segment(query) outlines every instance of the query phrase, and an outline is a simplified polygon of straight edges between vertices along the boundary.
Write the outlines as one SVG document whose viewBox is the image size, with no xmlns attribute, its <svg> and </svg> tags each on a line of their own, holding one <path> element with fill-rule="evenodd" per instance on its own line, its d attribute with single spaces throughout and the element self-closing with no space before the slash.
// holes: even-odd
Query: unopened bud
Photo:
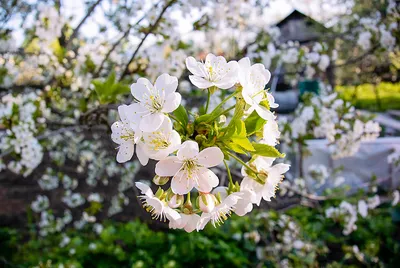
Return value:
<svg viewBox="0 0 400 268">
<path fill-rule="evenodd" d="M 215 207 L 215 199 L 214 195 L 207 193 L 205 194 L 200 194 L 199 199 L 199 207 L 202 211 L 206 213 L 210 213 Z"/>
<path fill-rule="evenodd" d="M 155 177 L 154 175 L 153 182 L 157 185 L 164 185 L 169 181 L 170 177 L 158 176 L 157 174 Z"/>
<path fill-rule="evenodd" d="M 172 208 L 177 208 L 182 205 L 184 201 L 184 197 L 182 195 L 178 195 L 176 194 L 172 196 L 168 202 L 168 206 Z"/>
<path fill-rule="evenodd" d="M 155 194 L 156 197 L 160 199 L 162 199 L 162 197 L 164 194 L 164 190 L 163 189 L 159 187 L 159 188 Z"/>
</svg>

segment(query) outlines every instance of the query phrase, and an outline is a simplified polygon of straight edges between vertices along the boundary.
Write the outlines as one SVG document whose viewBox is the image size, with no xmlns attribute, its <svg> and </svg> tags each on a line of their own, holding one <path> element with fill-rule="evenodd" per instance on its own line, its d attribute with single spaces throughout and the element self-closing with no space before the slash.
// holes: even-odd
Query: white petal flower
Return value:
<svg viewBox="0 0 400 268">
<path fill-rule="evenodd" d="M 393 192 L 393 195 L 392 206 L 396 206 L 399 202 L 400 198 L 400 194 L 398 190 L 397 190 Z"/>
<path fill-rule="evenodd" d="M 248 57 L 242 59 L 238 62 L 239 66 L 239 82 L 243 88 L 242 93 L 243 98 L 250 107 L 248 113 L 250 113 L 255 110 L 263 119 L 268 120 L 274 120 L 274 116 L 272 112 L 261 104 L 262 101 L 268 101 L 270 106 L 270 107 L 274 108 L 278 107 L 272 95 L 268 93 L 265 89 L 266 84 L 269 82 L 271 75 L 269 71 L 265 69 L 264 65 L 258 64 L 251 65 L 250 60 Z"/>
<path fill-rule="evenodd" d="M 182 213 L 180 214 L 181 218 L 175 221 L 170 221 L 169 226 L 169 228 L 174 229 L 184 229 L 185 231 L 189 233 L 195 230 L 200 219 L 200 216 L 196 214 L 184 214 Z"/>
<path fill-rule="evenodd" d="M 263 128 L 263 138 L 260 142 L 271 146 L 275 146 L 278 142 L 279 136 L 280 138 L 280 133 L 279 129 L 278 124 L 275 120 L 268 120 L 265 124 Z"/>
<path fill-rule="evenodd" d="M 188 57 L 186 60 L 186 64 L 187 68 L 193 75 L 189 76 L 190 81 L 196 86 L 201 89 L 205 89 L 210 87 L 215 86 L 222 89 L 226 89 L 230 88 L 235 85 L 237 78 L 238 63 L 235 61 L 226 62 L 225 58 L 221 56 L 216 56 L 210 53 L 206 57 L 205 63 L 198 62 L 192 57 Z"/>
<path fill-rule="evenodd" d="M 122 163 L 129 161 L 133 156 L 136 142 L 137 144 L 141 137 L 141 131 L 139 130 L 135 120 L 137 117 L 133 116 L 132 109 L 133 111 L 133 105 L 122 105 L 118 107 L 118 110 L 121 121 L 114 122 L 111 128 L 112 132 L 111 137 L 114 142 L 120 145 L 117 155 L 117 162 Z M 138 145 L 138 157 L 140 161 L 143 165 L 147 164 L 147 161 L 143 161 L 143 157 L 139 157 L 143 154 Z"/>
<path fill-rule="evenodd" d="M 140 182 L 136 182 L 135 185 L 140 190 L 142 194 L 139 198 L 143 201 L 143 207 L 147 209 L 152 215 L 153 219 L 159 219 L 164 222 L 166 218 L 171 221 L 176 221 L 181 218 L 180 214 L 176 211 L 168 206 L 163 200 L 161 200 L 155 196 L 149 186 L 145 184 Z"/>
<path fill-rule="evenodd" d="M 214 227 L 221 225 L 231 214 L 235 209 L 235 206 L 237 203 L 241 198 L 239 193 L 232 193 L 222 200 L 222 202 L 218 205 L 209 213 L 202 213 L 197 225 L 197 231 L 204 229 L 208 222 L 212 221 L 211 222 Z"/>
<path fill-rule="evenodd" d="M 363 200 L 360 200 L 358 203 L 358 211 L 360 215 L 364 218 L 368 215 L 368 207 L 367 203 Z"/>
<path fill-rule="evenodd" d="M 241 197 L 237 202 L 233 210 L 238 216 L 243 216 L 248 213 L 252 211 L 253 207 L 253 203 L 256 203 L 256 196 L 255 192 L 245 186 L 241 186 L 240 191 L 235 193 L 237 195 Z M 214 189 L 213 192 L 215 194 L 219 193 L 223 201 L 228 195 L 228 189 L 229 188 L 220 186 Z"/>
<path fill-rule="evenodd" d="M 242 174 L 245 176 L 241 183 L 241 188 L 253 191 L 256 195 L 255 202 L 258 206 L 262 198 L 267 201 L 271 201 L 271 198 L 274 197 L 279 184 L 283 178 L 283 174 L 289 170 L 290 165 L 286 164 L 279 163 L 272 166 L 272 164 L 275 159 L 266 157 L 257 157 L 251 165 L 255 167 L 257 171 L 258 178 L 252 178 L 246 171 L 244 166 L 242 169 Z M 264 180 L 263 184 L 255 179 Z"/>
<path fill-rule="evenodd" d="M 170 154 L 176 150 L 181 143 L 181 139 L 179 134 L 177 131 L 173 130 L 173 126 L 171 121 L 169 118 L 165 118 L 159 129 L 152 132 L 143 132 L 143 147 L 145 150 L 146 155 L 152 159 L 161 160 L 165 158 Z"/>
<path fill-rule="evenodd" d="M 193 141 L 186 141 L 181 146 L 177 153 L 177 156 L 170 156 L 162 160 L 157 163 L 155 171 L 158 176 L 173 176 L 171 183 L 171 188 L 174 193 L 182 195 L 186 194 L 195 187 L 199 191 L 207 193 L 211 191 L 213 187 L 217 186 L 219 182 L 218 177 L 210 170 L 207 168 L 216 166 L 223 162 L 224 157 L 222 151 L 217 147 L 210 147 L 199 152 L 199 148 L 197 143 Z"/>
<path fill-rule="evenodd" d="M 154 87 L 150 82 L 150 81 L 144 78 L 138 78 L 137 83 L 131 84 L 131 92 L 132 94 L 138 102 L 133 104 L 134 109 L 133 114 L 138 115 L 140 120 L 139 127 L 143 132 L 151 132 L 157 130 L 161 125 L 166 117 L 164 113 L 169 113 L 177 109 L 181 102 L 181 95 L 175 92 L 178 85 L 178 81 L 176 77 L 167 74 L 163 74 L 157 78 Z"/>
</svg>

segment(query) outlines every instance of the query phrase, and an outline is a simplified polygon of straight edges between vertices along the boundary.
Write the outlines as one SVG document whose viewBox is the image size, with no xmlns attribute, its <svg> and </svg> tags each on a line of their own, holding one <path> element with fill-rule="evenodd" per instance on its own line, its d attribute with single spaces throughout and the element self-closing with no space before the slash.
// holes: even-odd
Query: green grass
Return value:
<svg viewBox="0 0 400 268">
<path fill-rule="evenodd" d="M 344 100 L 350 101 L 356 108 L 374 111 L 400 110 L 400 83 L 391 83 L 383 82 L 377 85 L 376 91 L 374 90 L 374 86 L 371 84 L 364 84 L 357 86 L 337 86 L 336 90 Z"/>
</svg>

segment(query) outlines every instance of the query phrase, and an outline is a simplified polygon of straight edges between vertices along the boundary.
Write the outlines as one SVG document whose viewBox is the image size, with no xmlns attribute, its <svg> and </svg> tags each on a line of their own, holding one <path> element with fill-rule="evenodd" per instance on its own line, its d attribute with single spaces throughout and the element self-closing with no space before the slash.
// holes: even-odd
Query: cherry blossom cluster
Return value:
<svg viewBox="0 0 400 268">
<path fill-rule="evenodd" d="M 289 169 L 289 164 L 273 164 L 275 158 L 284 157 L 274 147 L 277 143 L 280 134 L 274 113 L 269 110 L 278 106 L 271 95 L 265 89 L 271 74 L 262 64 L 252 64 L 248 58 L 244 58 L 239 61 L 226 61 L 225 57 L 208 54 L 204 62 L 199 62 L 193 57 L 186 58 L 186 66 L 190 73 L 189 79 L 194 86 L 208 92 L 207 102 L 190 119 L 185 108 L 181 105 L 182 97 L 176 90 L 178 86 L 178 79 L 168 74 L 163 74 L 157 78 L 154 84 L 145 78 L 140 78 L 131 85 L 131 92 L 134 98 L 134 103 L 118 106 L 120 120 L 111 125 L 113 141 L 118 144 L 117 162 L 122 163 L 130 160 L 136 150 L 136 155 L 142 165 L 146 165 L 150 159 L 156 160 L 154 183 L 160 186 L 155 194 L 146 183 L 136 182 L 144 208 L 152 214 L 153 218 L 163 220 L 168 219 L 170 228 L 178 228 L 190 232 L 196 229 L 201 231 L 210 221 L 214 226 L 222 224 L 233 212 L 241 216 L 252 210 L 254 204 L 259 205 L 262 199 L 270 202 L 283 178 L 283 174 Z M 227 161 L 232 159 L 239 163 L 242 170 L 242 182 L 234 182 Z M 224 163 L 229 180 L 228 187 L 221 185 L 218 176 L 210 169 L 218 166 Z M 210 101 L 219 90 L 228 95 L 210 112 Z M 237 99 L 230 108 L 224 109 L 224 104 L 233 98 Z M 239 154 L 250 158 L 247 162 Z M 234 109 L 233 117 L 229 112 Z"/>
<path fill-rule="evenodd" d="M 12 152 L 14 154 L 12 159 L 8 159 L 7 168 L 15 173 L 20 174 L 26 177 L 41 163 L 43 156 L 43 150 L 41 145 L 35 135 L 39 132 L 38 127 L 40 128 L 49 112 L 44 101 L 37 93 L 31 93 L 15 97 L 10 94 L 3 96 L 0 106 L 0 123 L 8 128 L 0 139 L 0 148 L 2 153 Z"/>
<path fill-rule="evenodd" d="M 325 210 L 325 216 L 343 224 L 344 227 L 343 232 L 344 235 L 348 235 L 357 229 L 356 223 L 358 219 L 358 215 L 365 219 L 368 215 L 368 210 L 373 210 L 381 204 L 380 198 L 377 194 L 365 200 L 359 200 L 356 206 L 346 201 L 342 201 L 338 207 L 330 207 Z"/>
<path fill-rule="evenodd" d="M 358 113 L 350 103 L 342 100 L 337 93 L 332 93 L 324 94 L 320 96 L 308 96 L 306 100 L 296 109 L 294 119 L 289 122 L 282 122 L 284 140 L 290 144 L 312 138 L 327 138 L 331 151 L 334 158 L 340 158 L 354 155 L 358 150 L 362 141 L 370 141 L 378 138 L 381 130 L 379 124 L 373 121 L 367 116 Z"/>
</svg>

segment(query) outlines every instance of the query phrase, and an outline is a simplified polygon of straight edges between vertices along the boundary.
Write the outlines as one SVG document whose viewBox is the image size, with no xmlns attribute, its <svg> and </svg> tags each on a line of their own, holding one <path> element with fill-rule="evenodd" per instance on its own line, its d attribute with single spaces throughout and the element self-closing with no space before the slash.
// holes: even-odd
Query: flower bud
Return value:
<svg viewBox="0 0 400 268">
<path fill-rule="evenodd" d="M 199 199 L 199 207 L 202 211 L 206 213 L 210 213 L 215 207 L 215 198 L 213 194 L 205 193 L 207 194 L 200 194 Z"/>
<path fill-rule="evenodd" d="M 174 194 L 169 200 L 168 202 L 168 206 L 172 208 L 177 208 L 182 205 L 184 201 L 184 197 L 181 195 Z"/>
<path fill-rule="evenodd" d="M 157 174 L 155 177 L 154 175 L 153 182 L 157 185 L 164 185 L 169 181 L 170 177 L 158 176 Z"/>
</svg>

